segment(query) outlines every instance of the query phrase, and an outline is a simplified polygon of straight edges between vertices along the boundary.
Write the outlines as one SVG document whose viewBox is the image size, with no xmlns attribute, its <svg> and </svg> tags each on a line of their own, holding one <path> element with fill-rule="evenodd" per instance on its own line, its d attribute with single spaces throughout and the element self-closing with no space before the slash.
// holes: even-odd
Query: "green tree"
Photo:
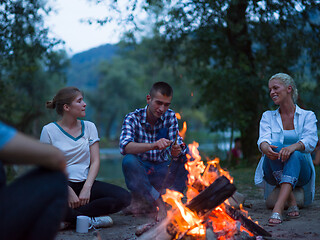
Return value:
<svg viewBox="0 0 320 240">
<path fill-rule="evenodd" d="M 302 86 L 301 96 L 308 96 L 302 91 L 311 88 L 313 93 L 319 88 L 320 78 L 317 66 L 319 60 L 320 27 L 319 20 L 320 6 L 319 1 L 308 0 L 302 1 L 291 0 L 287 1 L 225 0 L 214 1 L 208 0 L 147 1 L 131 0 L 127 9 L 131 9 L 130 16 L 134 16 L 138 5 L 155 16 L 156 24 L 163 41 L 161 55 L 173 59 L 180 65 L 185 66 L 189 76 L 186 80 L 192 79 L 201 92 L 200 102 L 208 107 L 208 116 L 212 121 L 211 126 L 215 129 L 239 129 L 241 133 L 244 157 L 249 160 L 255 160 L 257 152 L 256 143 L 258 136 L 258 128 L 261 115 L 269 106 L 267 81 L 270 76 L 278 72 L 287 72 L 295 78 L 299 87 Z M 116 7 L 119 2 L 111 1 L 112 5 Z M 317 95 L 313 94 L 311 98 L 318 99 Z M 301 99 L 308 108 L 307 102 Z"/>
<path fill-rule="evenodd" d="M 0 1 L 0 83 L 0 97 L 1 101 L 0 108 L 1 113 L 0 120 L 10 123 L 23 132 L 32 132 L 33 125 L 38 118 L 44 113 L 44 104 L 47 99 L 51 97 L 53 91 L 65 84 L 65 77 L 64 70 L 67 65 L 67 57 L 64 51 L 57 52 L 53 51 L 53 47 L 60 42 L 48 37 L 48 29 L 43 27 L 43 14 L 48 12 L 45 6 L 46 2 L 38 0 L 9 0 L 7 1 Z"/>
<path fill-rule="evenodd" d="M 138 108 L 143 108 L 146 104 L 146 97 L 152 84 L 157 81 L 165 81 L 171 84 L 174 90 L 174 95 L 172 104 L 172 108 L 177 112 L 182 113 L 183 120 L 188 120 L 192 114 L 189 110 L 193 105 L 195 100 L 189 96 L 192 94 L 190 85 L 183 80 L 185 77 L 185 69 L 165 63 L 154 57 L 158 54 L 160 41 L 159 43 L 156 38 L 149 39 L 145 38 L 139 43 L 133 42 L 129 43 L 123 42 L 119 43 L 119 48 L 117 56 L 108 61 L 101 63 L 99 77 L 98 89 L 86 94 L 89 101 L 94 110 L 94 115 L 95 121 L 102 134 L 108 138 L 111 136 L 118 138 L 123 119 L 126 114 Z M 199 119 L 202 120 L 198 113 Z M 193 92 L 196 96 L 196 91 Z"/>
</svg>

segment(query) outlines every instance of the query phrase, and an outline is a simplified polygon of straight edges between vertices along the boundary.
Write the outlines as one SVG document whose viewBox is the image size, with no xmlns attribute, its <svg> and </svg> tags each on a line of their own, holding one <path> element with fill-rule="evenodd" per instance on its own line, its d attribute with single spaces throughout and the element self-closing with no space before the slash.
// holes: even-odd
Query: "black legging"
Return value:
<svg viewBox="0 0 320 240">
<path fill-rule="evenodd" d="M 82 215 L 93 217 L 102 216 L 110 214 L 117 212 L 126 207 L 130 204 L 131 198 L 130 193 L 126 190 L 118 186 L 104 182 L 98 181 L 94 181 L 91 191 L 90 200 L 88 204 L 79 207 L 75 209 L 68 208 L 67 215 L 65 221 L 75 223 L 77 216 Z M 85 182 L 69 182 L 69 186 L 73 189 L 78 197 L 80 193 Z"/>
<path fill-rule="evenodd" d="M 55 237 L 65 213 L 67 206 L 67 180 L 65 175 L 61 172 L 42 169 L 36 169 L 19 178 L 7 187 L 3 182 L 0 185 L 0 239 L 9 240 L 41 240 L 46 239 L 51 240 Z M 2 170 L 0 165 L 0 171 Z"/>
</svg>

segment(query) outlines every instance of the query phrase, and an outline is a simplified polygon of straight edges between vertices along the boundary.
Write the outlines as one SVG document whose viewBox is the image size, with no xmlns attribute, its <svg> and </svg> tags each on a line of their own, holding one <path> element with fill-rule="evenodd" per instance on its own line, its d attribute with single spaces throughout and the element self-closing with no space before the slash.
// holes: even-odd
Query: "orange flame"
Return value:
<svg viewBox="0 0 320 240">
<path fill-rule="evenodd" d="M 222 204 L 209 213 L 208 219 L 204 222 L 204 219 L 196 213 L 187 208 L 182 202 L 183 194 L 168 189 L 164 195 L 162 195 L 163 200 L 168 203 L 172 207 L 167 216 L 173 218 L 176 226 L 181 233 L 187 233 L 187 235 L 195 236 L 198 239 L 204 237 L 208 223 L 216 234 L 218 240 L 230 239 L 239 231 L 246 231 L 250 236 L 254 235 L 249 231 L 240 225 L 241 224 L 230 217 L 226 212 L 224 204 Z M 229 173 L 221 168 L 219 162 L 218 158 L 211 160 L 207 158 L 207 165 L 204 164 L 198 151 L 199 143 L 195 142 L 188 145 L 190 154 L 187 154 L 188 161 L 185 165 L 186 170 L 188 170 L 187 194 L 187 202 L 191 201 L 196 196 L 203 190 L 215 181 L 219 177 L 223 175 L 229 179 L 231 183 L 233 180 Z M 174 239 L 178 239 L 178 232 L 177 234 Z M 228 199 L 224 202 L 228 203 Z"/>
<path fill-rule="evenodd" d="M 185 137 L 187 129 L 187 125 L 186 122 L 183 122 L 183 128 L 182 128 L 180 132 L 179 130 L 179 134 L 182 138 L 183 140 Z M 180 120 L 181 120 L 181 116 L 180 113 L 175 113 L 177 119 Z"/>
<path fill-rule="evenodd" d="M 179 131 L 179 134 L 182 138 L 183 140 L 185 137 L 187 129 L 187 125 L 186 122 L 183 122 L 183 127 L 181 131 Z"/>
<path fill-rule="evenodd" d="M 201 225 L 202 220 L 201 219 L 196 213 L 185 207 L 181 200 L 183 196 L 183 194 L 169 189 L 167 189 L 165 194 L 163 196 L 162 194 L 163 201 L 164 201 L 172 206 L 171 212 L 167 214 L 170 215 L 174 215 L 174 219 L 176 224 L 179 228 L 179 231 L 184 232 L 189 230 L 190 226 L 201 228 L 202 223 Z"/>
</svg>

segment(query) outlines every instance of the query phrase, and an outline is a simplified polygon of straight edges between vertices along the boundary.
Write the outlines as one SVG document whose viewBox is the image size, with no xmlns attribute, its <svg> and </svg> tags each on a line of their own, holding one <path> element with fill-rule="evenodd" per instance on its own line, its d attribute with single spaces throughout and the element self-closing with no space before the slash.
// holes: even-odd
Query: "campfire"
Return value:
<svg viewBox="0 0 320 240">
<path fill-rule="evenodd" d="M 167 217 L 159 223 L 146 224 L 135 233 L 142 239 L 157 239 L 161 240 L 178 239 L 215 239 L 220 240 L 235 239 L 256 239 L 256 236 L 263 236 L 270 237 L 271 235 L 248 217 L 247 212 L 243 210 L 241 204 L 239 209 L 234 208 L 229 202 L 236 190 L 236 188 L 233 184 L 233 179 L 227 171 L 223 170 L 220 166 L 218 157 L 213 160 L 207 158 L 206 164 L 202 161 L 198 150 L 199 144 L 195 142 L 189 145 L 189 154 L 187 154 L 188 160 L 184 167 L 189 171 L 188 177 L 186 197 L 181 193 L 167 189 L 165 194 L 161 196 L 163 200 L 170 208 L 167 213 Z M 186 127 L 186 123 L 182 131 L 185 135 Z"/>
</svg>

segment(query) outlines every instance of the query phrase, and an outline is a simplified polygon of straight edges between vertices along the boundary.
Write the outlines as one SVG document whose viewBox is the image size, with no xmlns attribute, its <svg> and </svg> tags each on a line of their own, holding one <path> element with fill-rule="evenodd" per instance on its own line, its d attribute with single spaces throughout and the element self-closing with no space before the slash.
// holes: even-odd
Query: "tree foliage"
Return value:
<svg viewBox="0 0 320 240">
<path fill-rule="evenodd" d="M 44 104 L 52 95 L 56 89 L 64 85 L 66 80 L 64 72 L 67 62 L 67 57 L 64 51 L 53 51 L 53 47 L 60 42 L 48 37 L 48 29 L 43 27 L 43 16 L 48 11 L 45 7 L 45 1 L 37 0 L 9 0 L 0 2 L 0 94 L 1 102 L 0 107 L 1 115 L 0 120 L 10 123 L 20 130 L 26 132 L 30 132 L 35 125 L 37 120 L 44 112 Z"/>
<path fill-rule="evenodd" d="M 85 94 L 94 110 L 94 116 L 96 124 L 100 130 L 100 134 L 104 136 L 118 138 L 121 126 L 125 115 L 137 108 L 143 108 L 146 104 L 146 97 L 153 83 L 157 81 L 165 81 L 172 85 L 174 90 L 174 94 L 171 107 L 177 112 L 180 112 L 185 120 L 192 114 L 187 110 L 194 104 L 195 100 L 189 97 L 191 94 L 197 95 L 195 90 L 193 94 L 190 85 L 185 80 L 185 69 L 164 63 L 154 56 L 158 55 L 160 42 L 155 38 L 150 39 L 146 38 L 139 43 L 131 42 L 132 43 L 122 42 L 118 44 L 119 49 L 117 55 L 109 61 L 101 62 L 100 69 L 98 89 Z M 199 125 L 203 120 L 200 116 L 197 120 Z"/>
<path fill-rule="evenodd" d="M 270 0 L 266 1 L 246 0 L 220 0 L 216 1 L 206 0 L 164 0 L 160 1 L 132 0 L 129 8 L 132 13 L 136 11 L 138 4 L 143 5 L 145 10 L 155 16 L 157 21 L 156 25 L 162 40 L 162 49 L 158 51 L 165 61 L 168 59 L 176 61 L 178 65 L 185 67 L 188 74 L 188 81 L 192 80 L 201 92 L 200 104 L 208 106 L 208 117 L 212 120 L 211 125 L 214 129 L 239 129 L 242 137 L 244 157 L 250 160 L 255 158 L 257 152 L 256 143 L 258 136 L 258 128 L 261 114 L 271 106 L 268 96 L 267 80 L 272 75 L 278 72 L 285 72 L 293 76 L 301 90 L 299 105 L 316 111 L 320 109 L 314 104 L 319 98 L 316 93 L 320 85 L 320 77 L 317 65 L 320 59 L 319 45 L 320 41 L 320 6 L 319 1 L 307 0 L 302 1 L 290 0 L 286 1 Z M 110 1 L 113 6 L 117 5 L 117 1 Z"/>
</svg>

